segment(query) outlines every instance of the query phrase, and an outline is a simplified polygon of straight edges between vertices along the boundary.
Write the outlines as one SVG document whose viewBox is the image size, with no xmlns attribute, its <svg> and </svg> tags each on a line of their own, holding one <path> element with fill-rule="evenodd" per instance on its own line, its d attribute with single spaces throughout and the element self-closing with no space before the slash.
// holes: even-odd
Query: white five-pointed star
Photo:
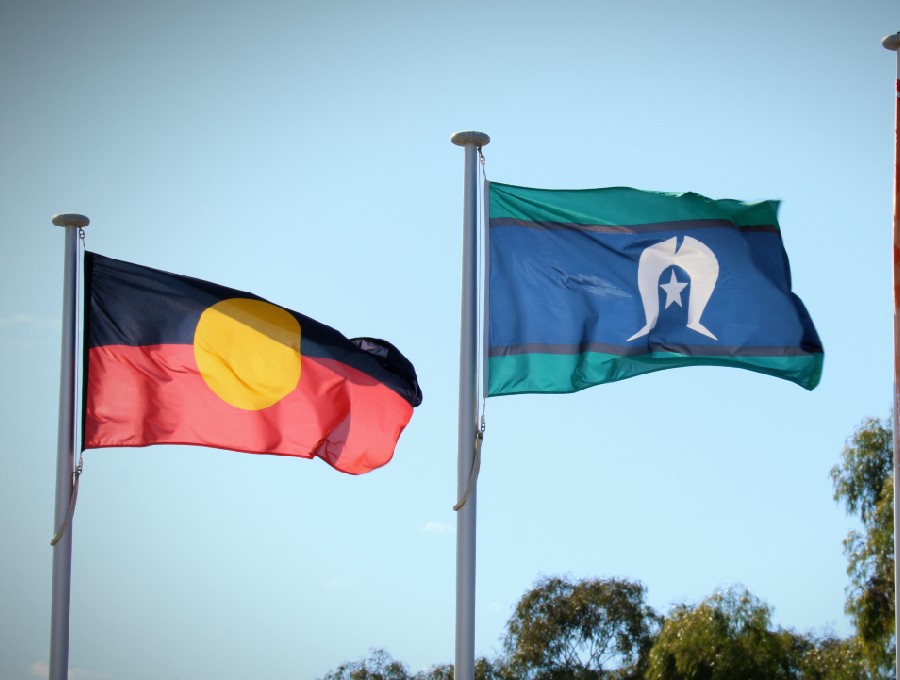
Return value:
<svg viewBox="0 0 900 680">
<path fill-rule="evenodd" d="M 666 294 L 665 308 L 668 308 L 673 302 L 682 307 L 681 296 L 682 290 L 688 285 L 687 282 L 683 283 L 677 281 L 674 270 L 672 270 L 670 281 L 664 284 L 660 284 L 660 288 L 664 290 Z"/>
</svg>

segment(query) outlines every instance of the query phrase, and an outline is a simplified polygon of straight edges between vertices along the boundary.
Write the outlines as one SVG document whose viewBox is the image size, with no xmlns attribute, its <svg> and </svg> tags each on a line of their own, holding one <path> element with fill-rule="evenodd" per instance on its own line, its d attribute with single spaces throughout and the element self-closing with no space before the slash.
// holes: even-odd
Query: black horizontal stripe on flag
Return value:
<svg viewBox="0 0 900 680">
<path fill-rule="evenodd" d="M 506 217 L 498 217 L 489 219 L 489 227 L 517 227 L 569 231 L 585 231 L 594 233 L 621 234 L 635 234 L 693 230 L 715 228 L 728 228 L 747 232 L 780 233 L 780 228 L 776 225 L 767 224 L 739 226 L 730 221 L 722 219 L 699 219 L 632 225 L 586 224 L 545 221 L 532 221 Z"/>
<path fill-rule="evenodd" d="M 656 352 L 670 352 L 686 356 L 721 357 L 779 357 L 802 356 L 823 352 L 821 345 L 802 344 L 798 346 L 730 346 L 710 345 L 652 344 L 648 349 L 647 345 L 632 347 L 595 342 L 583 343 L 528 343 L 513 345 L 490 347 L 488 353 L 489 357 L 512 356 L 528 354 L 573 355 L 588 353 L 596 353 L 624 357 L 637 357 Z"/>
<path fill-rule="evenodd" d="M 268 301 L 257 295 L 192 277 L 167 272 L 85 252 L 85 355 L 92 348 L 108 345 L 145 346 L 176 344 L 192 345 L 201 313 L 222 300 L 237 298 Z M 314 359 L 331 359 L 356 369 L 387 385 L 415 407 L 422 399 L 414 367 L 390 342 L 372 338 L 349 339 L 335 329 L 297 312 L 286 309 L 301 325 L 301 355 Z"/>
</svg>

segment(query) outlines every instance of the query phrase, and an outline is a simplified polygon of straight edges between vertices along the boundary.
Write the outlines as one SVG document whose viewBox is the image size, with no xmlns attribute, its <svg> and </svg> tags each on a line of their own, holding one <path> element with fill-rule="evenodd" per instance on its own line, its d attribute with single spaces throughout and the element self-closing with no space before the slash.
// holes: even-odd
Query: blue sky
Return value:
<svg viewBox="0 0 900 680">
<path fill-rule="evenodd" d="M 381 646 L 416 670 L 453 659 L 457 400 L 463 153 L 448 140 L 459 129 L 488 132 L 486 173 L 495 181 L 548 188 L 623 186 L 749 200 L 776 199 L 794 280 L 826 347 L 824 378 L 815 392 L 753 372 L 712 368 L 666 371 L 566 396 L 518 396 L 489 399 L 479 494 L 476 652 L 492 656 L 517 598 L 542 574 L 627 577 L 643 582 L 656 609 L 699 600 L 718 587 L 740 582 L 772 606 L 779 626 L 846 634 L 844 535 L 855 525 L 833 501 L 828 471 L 859 421 L 888 415 L 892 386 L 891 223 L 896 58 L 879 41 L 900 28 L 895 2 L 581 2 L 144 2 L 11 0 L 0 6 L 0 221 L 5 233 L 0 255 L 0 363 L 7 395 L 0 413 L 4 463 L 0 537 L 0 680 L 45 677 L 49 651 L 50 578 L 63 238 L 50 215 L 70 211 L 89 215 L 89 250 L 251 291 L 354 335 L 389 338 L 416 364 L 425 396 L 388 466 L 361 478 L 338 474 L 323 463 L 182 447 L 88 451 L 75 520 L 70 661 L 78 679 L 312 678 Z"/>
</svg>

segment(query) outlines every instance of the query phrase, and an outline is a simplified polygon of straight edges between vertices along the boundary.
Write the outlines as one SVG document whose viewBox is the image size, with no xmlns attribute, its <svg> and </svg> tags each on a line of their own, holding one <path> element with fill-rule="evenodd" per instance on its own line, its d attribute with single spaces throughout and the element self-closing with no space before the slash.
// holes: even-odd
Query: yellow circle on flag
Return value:
<svg viewBox="0 0 900 680">
<path fill-rule="evenodd" d="M 263 409 L 276 403 L 296 388 L 301 373 L 301 357 L 300 350 L 301 328 L 296 318 L 284 309 L 264 301 L 242 298 L 234 298 L 221 301 L 203 311 L 194 334 L 194 353 L 198 368 L 205 382 L 222 400 L 235 407 L 247 410 Z"/>
</svg>

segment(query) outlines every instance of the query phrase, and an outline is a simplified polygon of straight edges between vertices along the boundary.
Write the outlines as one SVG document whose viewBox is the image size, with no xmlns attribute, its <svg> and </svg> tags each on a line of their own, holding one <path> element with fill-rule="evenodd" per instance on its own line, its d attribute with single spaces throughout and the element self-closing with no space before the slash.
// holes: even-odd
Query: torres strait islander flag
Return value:
<svg viewBox="0 0 900 680">
<path fill-rule="evenodd" d="M 807 310 L 792 290 L 790 270 L 777 219 L 778 201 L 747 203 L 734 200 L 714 200 L 692 193 L 655 193 L 626 188 L 579 190 L 545 190 L 489 183 L 489 316 L 487 370 L 488 394 L 565 393 L 658 370 L 691 365 L 716 365 L 742 368 L 783 378 L 811 390 L 819 383 L 823 362 L 823 348 Z"/>
<path fill-rule="evenodd" d="M 422 398 L 413 366 L 391 343 L 369 338 L 347 339 L 337 331 L 306 316 L 274 305 L 255 295 L 193 278 L 85 253 L 85 388 L 82 448 L 137 447 L 155 444 L 191 444 L 254 453 L 321 458 L 339 471 L 360 475 L 390 461 L 399 437 Z"/>
</svg>

